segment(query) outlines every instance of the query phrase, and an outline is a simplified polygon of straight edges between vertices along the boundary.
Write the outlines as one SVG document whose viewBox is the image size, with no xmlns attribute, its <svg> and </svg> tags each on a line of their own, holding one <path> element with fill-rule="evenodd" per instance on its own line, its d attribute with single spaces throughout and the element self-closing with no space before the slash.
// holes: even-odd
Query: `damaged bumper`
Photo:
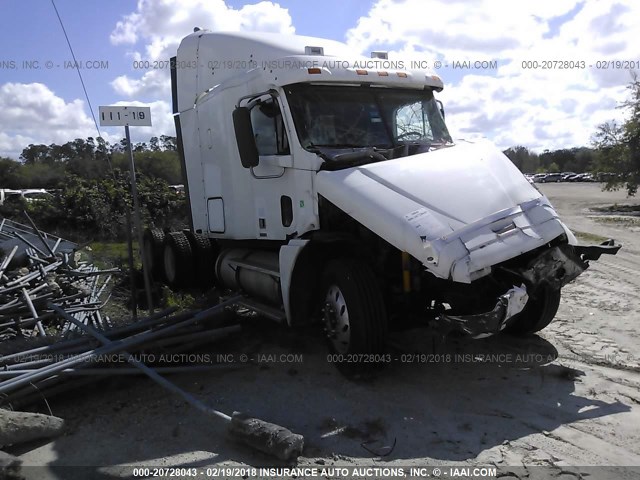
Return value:
<svg viewBox="0 0 640 480">
<path fill-rule="evenodd" d="M 609 239 L 599 245 L 585 246 L 574 246 L 575 252 L 580 256 L 583 261 L 592 260 L 597 261 L 602 254 L 616 255 L 622 244 L 616 244 L 613 239 Z"/>
<path fill-rule="evenodd" d="M 499 333 L 508 325 L 508 321 L 523 310 L 528 300 L 528 295 L 524 285 L 520 287 L 515 286 L 504 294 L 499 297 L 495 307 L 492 311 L 480 314 L 472 315 L 453 315 L 443 314 L 439 316 L 437 320 L 443 322 L 454 329 L 462 332 L 474 338 L 484 338 Z"/>
<path fill-rule="evenodd" d="M 452 315 L 444 313 L 437 318 L 449 327 L 467 334 L 473 338 L 483 338 L 499 333 L 509 324 L 511 319 L 521 312 L 525 307 L 529 297 L 527 290 L 533 292 L 542 285 L 546 285 L 557 291 L 577 277 L 589 267 L 588 260 L 597 260 L 603 254 L 615 255 L 622 246 L 609 239 L 601 245 L 591 246 L 575 246 L 567 244 L 559 245 L 544 251 L 529 262 L 524 268 L 509 272 L 522 278 L 524 283 L 519 287 L 515 286 L 504 294 L 500 296 L 493 310 L 484 313 L 468 315 Z"/>
</svg>

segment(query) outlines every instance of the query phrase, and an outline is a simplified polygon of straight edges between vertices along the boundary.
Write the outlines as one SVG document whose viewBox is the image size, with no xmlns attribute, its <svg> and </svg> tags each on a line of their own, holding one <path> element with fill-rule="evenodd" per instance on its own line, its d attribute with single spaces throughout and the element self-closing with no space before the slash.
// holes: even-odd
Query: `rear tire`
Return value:
<svg viewBox="0 0 640 480">
<path fill-rule="evenodd" d="M 164 281 L 164 267 L 163 262 L 164 248 L 165 232 L 158 228 L 149 229 L 149 228 L 144 230 L 142 252 L 144 256 L 146 266 L 148 268 L 152 278 L 157 281 Z"/>
<path fill-rule="evenodd" d="M 185 234 L 190 244 L 192 250 L 193 256 L 194 273 L 197 287 L 208 288 L 214 286 L 215 276 L 215 261 L 217 256 L 209 238 L 204 235 L 185 230 Z"/>
<path fill-rule="evenodd" d="M 330 261 L 324 274 L 323 320 L 330 348 L 335 353 L 339 354 L 338 359 L 351 354 L 378 354 L 384 352 L 387 330 L 387 318 L 382 295 L 373 272 L 363 262 L 345 259 Z"/>
<path fill-rule="evenodd" d="M 554 318 L 560 305 L 561 294 L 559 289 L 555 290 L 548 286 L 543 286 L 536 291 L 536 296 L 530 297 L 522 312 L 513 317 L 510 324 L 505 328 L 505 332 L 518 335 L 524 335 L 537 332 L 548 326 Z"/>
<path fill-rule="evenodd" d="M 164 261 L 164 275 L 167 282 L 172 288 L 182 288 L 190 286 L 193 281 L 193 275 L 194 271 L 193 262 L 193 252 L 189 241 L 183 232 L 171 232 L 165 236 L 164 253 L 163 257 Z"/>
</svg>

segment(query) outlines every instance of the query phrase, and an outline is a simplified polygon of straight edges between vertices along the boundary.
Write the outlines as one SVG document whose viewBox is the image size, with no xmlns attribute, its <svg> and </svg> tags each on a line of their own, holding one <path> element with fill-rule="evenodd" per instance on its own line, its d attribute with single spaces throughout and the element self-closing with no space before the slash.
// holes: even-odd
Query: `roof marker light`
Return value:
<svg viewBox="0 0 640 480">
<path fill-rule="evenodd" d="M 311 74 L 321 74 L 322 72 L 321 68 L 308 68 L 308 73 Z"/>
<path fill-rule="evenodd" d="M 397 76 L 403 78 L 407 78 L 407 73 L 403 72 L 397 72 Z"/>
<path fill-rule="evenodd" d="M 378 76 L 389 76 L 388 72 L 384 71 L 378 71 Z"/>
<path fill-rule="evenodd" d="M 356 71 L 357 75 L 368 75 L 368 71 L 366 70 L 361 69 L 357 69 Z"/>
<path fill-rule="evenodd" d="M 324 51 L 323 47 L 317 46 L 305 46 L 305 55 L 315 55 L 324 56 Z"/>
<path fill-rule="evenodd" d="M 384 51 L 372 51 L 371 54 L 371 58 L 378 59 L 388 59 L 388 52 Z"/>
</svg>

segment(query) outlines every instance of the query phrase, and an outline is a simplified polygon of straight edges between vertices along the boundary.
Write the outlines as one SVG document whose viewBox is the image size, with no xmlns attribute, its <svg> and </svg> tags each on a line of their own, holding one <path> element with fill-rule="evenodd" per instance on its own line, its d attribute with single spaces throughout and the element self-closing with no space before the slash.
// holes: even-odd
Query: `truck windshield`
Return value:
<svg viewBox="0 0 640 480">
<path fill-rule="evenodd" d="M 300 142 L 303 148 L 313 151 L 315 147 L 342 148 L 375 147 L 382 149 L 389 149 L 404 145 L 422 146 L 421 151 L 451 143 L 451 139 L 438 105 L 431 90 L 397 89 L 362 86 L 296 84 L 285 87 L 285 89 Z"/>
</svg>

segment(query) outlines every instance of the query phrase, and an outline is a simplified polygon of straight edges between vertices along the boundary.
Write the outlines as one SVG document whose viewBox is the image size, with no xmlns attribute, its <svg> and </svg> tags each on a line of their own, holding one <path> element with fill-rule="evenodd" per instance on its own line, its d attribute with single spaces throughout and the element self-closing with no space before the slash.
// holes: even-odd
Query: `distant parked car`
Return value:
<svg viewBox="0 0 640 480">
<path fill-rule="evenodd" d="M 0 189 L 0 206 L 4 204 L 6 200 L 13 196 L 20 196 L 21 192 L 20 190 L 8 189 Z"/>
<path fill-rule="evenodd" d="M 28 189 L 21 192 L 21 196 L 29 203 L 45 201 L 49 201 L 52 197 L 51 193 L 43 189 Z"/>
<path fill-rule="evenodd" d="M 3 205 L 5 202 L 17 200 L 21 198 L 29 203 L 49 200 L 53 196 L 44 189 L 25 189 L 21 190 L 9 189 L 0 189 L 0 205 Z"/>
<path fill-rule="evenodd" d="M 540 181 L 543 183 L 558 182 L 562 181 L 562 175 L 559 173 L 549 173 Z"/>
<path fill-rule="evenodd" d="M 588 173 L 583 173 L 582 176 L 581 181 L 586 182 L 595 182 L 596 180 L 593 175 L 594 174 Z"/>
<path fill-rule="evenodd" d="M 533 176 L 533 179 L 534 183 L 542 183 L 547 174 L 543 173 L 538 173 Z"/>
<path fill-rule="evenodd" d="M 564 172 L 561 174 L 562 180 L 560 181 L 568 181 L 568 178 L 577 174 L 574 172 Z"/>
</svg>

